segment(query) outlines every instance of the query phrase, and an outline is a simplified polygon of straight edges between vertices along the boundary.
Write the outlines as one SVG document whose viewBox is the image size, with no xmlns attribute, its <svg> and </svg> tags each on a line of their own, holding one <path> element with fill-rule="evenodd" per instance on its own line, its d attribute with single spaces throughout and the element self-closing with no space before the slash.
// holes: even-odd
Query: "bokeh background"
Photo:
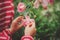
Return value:
<svg viewBox="0 0 60 40">
<path fill-rule="evenodd" d="M 26 8 L 27 10 L 25 11 L 29 12 L 30 17 L 34 19 L 35 19 L 36 23 L 37 32 L 35 36 L 34 35 L 34 40 L 60 40 L 60 0 L 54 0 L 54 5 L 48 5 L 48 7 L 47 11 L 43 9 L 44 8 L 40 5 L 38 9 L 33 8 L 33 4 L 35 0 L 14 0 L 15 14 L 15 18 L 21 15 L 22 15 L 22 13 L 18 13 L 17 10 L 17 6 L 19 2 L 21 2 L 25 3 L 27 7 Z M 23 30 L 25 29 L 23 28 L 19 30 L 14 34 L 13 34 L 12 38 L 13 36 L 13 40 L 20 40 L 20 39 L 24 34 Z"/>
</svg>

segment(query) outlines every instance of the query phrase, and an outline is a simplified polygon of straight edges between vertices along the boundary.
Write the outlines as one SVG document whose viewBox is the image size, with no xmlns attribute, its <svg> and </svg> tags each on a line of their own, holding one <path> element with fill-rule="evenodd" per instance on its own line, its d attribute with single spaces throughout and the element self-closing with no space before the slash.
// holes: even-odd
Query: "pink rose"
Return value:
<svg viewBox="0 0 60 40">
<path fill-rule="evenodd" d="M 23 26 L 27 26 L 29 23 L 30 25 L 31 27 L 32 23 L 31 25 L 30 23 L 34 21 L 32 18 L 31 20 L 29 16 L 24 17 L 27 18 L 22 21 L 23 25 Z"/>
<path fill-rule="evenodd" d="M 26 8 L 25 4 L 21 2 L 20 2 L 17 7 L 17 11 L 20 12 L 24 12 Z"/>
</svg>

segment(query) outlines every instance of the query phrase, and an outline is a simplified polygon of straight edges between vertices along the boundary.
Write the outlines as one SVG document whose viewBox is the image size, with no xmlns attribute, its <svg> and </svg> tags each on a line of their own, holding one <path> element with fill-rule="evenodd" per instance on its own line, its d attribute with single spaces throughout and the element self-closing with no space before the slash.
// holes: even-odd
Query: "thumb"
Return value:
<svg viewBox="0 0 60 40">
<path fill-rule="evenodd" d="M 24 17 L 22 16 L 17 17 L 14 21 L 14 22 L 18 22 L 22 20 Z"/>
</svg>

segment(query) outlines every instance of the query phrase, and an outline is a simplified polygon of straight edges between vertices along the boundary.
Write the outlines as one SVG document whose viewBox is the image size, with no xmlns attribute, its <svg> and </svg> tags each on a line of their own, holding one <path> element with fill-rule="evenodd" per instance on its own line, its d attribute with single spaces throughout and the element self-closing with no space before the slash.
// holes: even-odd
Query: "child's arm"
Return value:
<svg viewBox="0 0 60 40">
<path fill-rule="evenodd" d="M 23 25 L 21 22 L 20 24 L 18 23 L 22 21 L 23 17 L 24 16 L 20 16 L 18 17 L 14 20 L 13 20 L 10 28 L 9 29 L 11 33 L 12 34 L 22 27 Z"/>
<path fill-rule="evenodd" d="M 24 31 L 25 35 L 27 35 L 34 36 L 34 35 L 36 32 L 35 22 L 34 21 L 32 22 L 26 26 Z M 30 27 L 30 25 L 31 25 L 31 26 Z"/>
<path fill-rule="evenodd" d="M 33 36 L 37 33 L 36 32 L 35 22 L 30 23 L 32 24 L 30 27 L 30 24 L 25 27 L 24 33 L 25 33 L 23 37 L 22 36 L 21 40 L 34 40 L 32 36 Z"/>
</svg>

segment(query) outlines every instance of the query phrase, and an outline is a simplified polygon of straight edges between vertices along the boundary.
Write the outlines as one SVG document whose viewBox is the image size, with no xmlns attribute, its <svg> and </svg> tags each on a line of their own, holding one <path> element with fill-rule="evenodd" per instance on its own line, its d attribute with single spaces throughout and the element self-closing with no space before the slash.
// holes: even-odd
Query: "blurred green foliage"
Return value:
<svg viewBox="0 0 60 40">
<path fill-rule="evenodd" d="M 37 32 L 35 36 L 35 40 L 41 38 L 48 36 L 52 37 L 56 32 L 57 30 L 60 26 L 60 2 L 59 4 L 60 0 L 55 0 L 54 5 L 53 6 L 49 5 L 48 6 L 48 10 L 46 11 L 44 10 L 42 6 L 41 6 L 37 9 L 33 8 L 33 4 L 35 0 L 14 0 L 15 10 L 15 19 L 18 15 L 19 17 L 21 13 L 18 13 L 17 10 L 17 6 L 19 2 L 21 2 L 26 3 L 24 4 L 28 7 L 26 8 L 27 10 L 25 11 L 29 12 L 30 17 L 35 19 L 36 23 Z M 19 40 L 20 38 L 23 34 L 23 32 L 24 28 L 21 29 L 23 30 L 19 30 L 13 35 L 13 39 L 15 40 Z"/>
</svg>

